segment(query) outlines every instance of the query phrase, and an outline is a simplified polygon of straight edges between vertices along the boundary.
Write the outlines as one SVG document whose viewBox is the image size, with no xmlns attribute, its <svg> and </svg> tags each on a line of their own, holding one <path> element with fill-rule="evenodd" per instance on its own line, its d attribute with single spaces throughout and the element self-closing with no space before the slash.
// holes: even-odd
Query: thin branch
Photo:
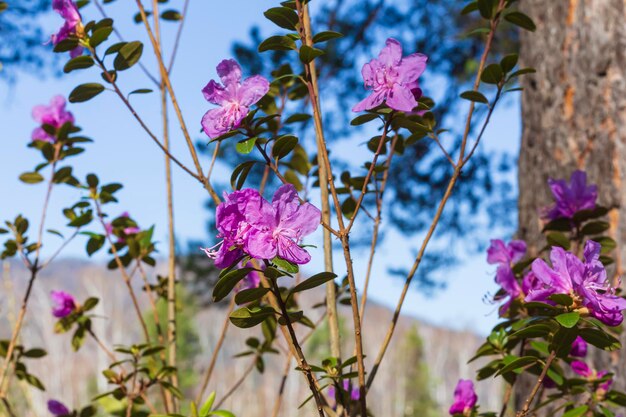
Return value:
<svg viewBox="0 0 626 417">
<path fill-rule="evenodd" d="M 3 366 L 0 375 L 0 398 L 4 398 L 8 389 L 9 378 L 7 376 L 9 369 L 13 359 L 13 353 L 15 349 L 19 334 L 21 330 L 27 309 L 28 304 L 34 283 L 40 270 L 39 261 L 40 250 L 42 246 L 43 233 L 45 226 L 45 222 L 54 183 L 53 181 L 56 171 L 56 164 L 63 144 L 59 142 L 54 145 L 55 150 L 52 162 L 50 176 L 48 182 L 43 204 L 39 228 L 34 262 L 31 264 L 25 256 L 26 262 L 30 269 L 31 274 L 18 316 L 14 326 L 11 338 L 7 349 Z M 20 243 L 18 246 L 20 253 L 23 253 Z"/>
<path fill-rule="evenodd" d="M 456 164 L 450 155 L 443 146 L 441 142 L 437 133 L 435 131 L 428 135 L 434 140 L 448 161 L 449 161 L 453 168 L 457 165 Z"/>
<path fill-rule="evenodd" d="M 99 204 L 98 200 L 94 199 L 93 201 L 95 206 L 98 217 L 105 232 L 105 236 L 108 242 L 116 264 L 121 274 L 129 292 L 137 316 L 141 325 L 147 343 L 150 343 L 150 337 L 147 325 L 145 321 L 134 290 L 131 283 L 131 278 L 128 274 L 122 262 L 114 242 L 112 241 L 110 233 L 107 230 L 104 219 L 104 215 Z"/>
<path fill-rule="evenodd" d="M 43 269 L 47 267 L 65 248 L 79 233 L 80 231 L 80 227 L 76 228 L 73 234 L 61 244 L 61 245 L 55 252 L 51 257 L 42 264 L 41 269 Z"/>
<path fill-rule="evenodd" d="M 389 172 L 395 149 L 398 139 L 398 133 L 392 139 L 388 156 L 385 162 L 385 168 L 380 188 L 377 192 L 376 197 L 376 202 L 377 214 L 374 223 L 370 251 L 363 290 L 361 300 L 360 311 L 361 323 L 363 323 L 370 279 L 371 277 L 378 239 L 380 226 L 382 218 L 383 200 L 384 194 L 389 176 Z"/>
<path fill-rule="evenodd" d="M 188 7 L 190 2 L 189 0 L 185 0 L 182 11 L 182 17 L 178 27 L 172 52 L 168 66 L 168 71 L 167 69 L 168 74 L 171 74 L 179 46 L 184 25 L 188 12 Z"/>
<path fill-rule="evenodd" d="M 159 84 L 158 80 L 150 73 L 143 63 L 139 62 L 139 65 L 141 69 L 154 85 L 158 86 Z M 94 0 L 94 3 L 101 14 L 103 18 L 109 18 L 109 17 L 103 7 L 98 0 Z M 120 41 L 125 42 L 125 41 L 121 34 L 118 30 L 116 26 L 113 26 L 113 31 L 116 35 Z"/>
<path fill-rule="evenodd" d="M 286 357 L 285 363 L 278 394 L 273 408 L 272 417 L 277 417 L 279 413 L 281 407 L 283 395 L 286 383 L 291 367 L 291 363 L 292 357 L 290 353 Z"/>
<path fill-rule="evenodd" d="M 219 409 L 222 405 L 240 386 L 254 369 L 257 361 L 261 354 L 256 354 L 244 372 L 231 388 L 225 394 L 216 405 L 214 408 Z"/>
<path fill-rule="evenodd" d="M 536 383 L 529 395 L 526 399 L 523 407 L 516 415 L 516 417 L 523 417 L 527 415 L 531 404 L 535 396 L 541 387 L 544 379 L 553 361 L 556 357 L 556 352 L 551 352 L 546 361 L 546 363 L 541 373 L 538 378 Z"/>
</svg>

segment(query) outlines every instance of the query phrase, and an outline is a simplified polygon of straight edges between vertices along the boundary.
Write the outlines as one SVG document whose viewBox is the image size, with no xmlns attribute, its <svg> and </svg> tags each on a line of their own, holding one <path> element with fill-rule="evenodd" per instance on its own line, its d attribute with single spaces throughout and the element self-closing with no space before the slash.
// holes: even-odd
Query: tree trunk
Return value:
<svg viewBox="0 0 626 417">
<path fill-rule="evenodd" d="M 538 210 L 552 202 L 547 183 L 548 178 L 568 178 L 575 169 L 584 169 L 588 174 L 588 179 L 599 186 L 599 203 L 609 208 L 610 233 L 619 245 L 613 255 L 617 260 L 610 273 L 615 277 L 622 276 L 626 259 L 626 25 L 626 0 L 522 0 L 519 7 L 532 18 L 538 27 L 535 33 L 525 32 L 521 35 L 521 49 L 520 60 L 522 65 L 536 68 L 537 74 L 523 78 L 522 109 L 523 131 L 519 162 L 519 237 L 529 243 L 531 252 L 536 252 L 543 243 Z M 626 388 L 626 350 L 614 355 L 600 355 L 594 359 L 596 366 L 614 371 L 620 389 Z M 523 385 L 517 395 L 518 401 L 523 401 Z"/>
</svg>

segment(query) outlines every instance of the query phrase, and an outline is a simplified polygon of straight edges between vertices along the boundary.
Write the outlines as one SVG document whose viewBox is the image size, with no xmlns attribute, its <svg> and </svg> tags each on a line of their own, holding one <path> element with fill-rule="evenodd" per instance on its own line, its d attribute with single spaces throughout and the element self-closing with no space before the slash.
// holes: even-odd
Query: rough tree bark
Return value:
<svg viewBox="0 0 626 417">
<path fill-rule="evenodd" d="M 624 276 L 626 258 L 626 0 L 523 0 L 519 6 L 536 21 L 537 29 L 535 33 L 526 32 L 521 35 L 521 61 L 523 66 L 535 67 L 537 75 L 524 78 L 522 98 L 523 131 L 519 163 L 519 237 L 531 243 L 531 251 L 536 251 L 543 241 L 540 235 L 541 224 L 537 215 L 538 209 L 549 204 L 551 199 L 546 182 L 549 177 L 567 177 L 576 169 L 585 169 L 591 181 L 599 185 L 600 204 L 610 208 L 611 235 L 619 243 L 615 255 L 617 261 L 611 272 L 615 278 Z M 620 389 L 626 388 L 626 351 L 615 355 L 598 355 L 595 365 L 615 371 Z M 523 393 L 523 385 L 517 395 L 519 401 Z"/>
</svg>

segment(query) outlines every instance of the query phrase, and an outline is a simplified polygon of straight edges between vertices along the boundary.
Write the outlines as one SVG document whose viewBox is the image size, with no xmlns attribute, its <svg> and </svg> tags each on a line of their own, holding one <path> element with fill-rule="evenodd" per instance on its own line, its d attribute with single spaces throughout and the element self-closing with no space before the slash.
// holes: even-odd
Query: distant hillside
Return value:
<svg viewBox="0 0 626 417">
<path fill-rule="evenodd" d="M 54 318 L 50 314 L 49 290 L 63 288 L 83 299 L 89 296 L 97 296 L 102 300 L 94 312 L 103 319 L 94 319 L 94 330 L 108 346 L 130 340 L 141 342 L 136 319 L 121 277 L 99 265 L 76 261 L 59 261 L 43 272 L 34 289 L 32 303 L 22 337 L 31 345 L 44 347 L 50 354 L 43 359 L 31 361 L 31 371 L 40 377 L 48 389 L 44 394 L 31 389 L 28 395 L 31 413 L 23 417 L 46 416 L 45 403 L 48 398 L 56 398 L 77 406 L 86 403 L 93 393 L 107 391 L 107 386 L 100 373 L 107 365 L 107 358 L 89 340 L 79 354 L 73 353 L 70 346 L 71 334 L 58 335 L 53 333 Z M 423 377 L 426 370 L 428 392 L 438 406 L 442 416 L 446 415 L 457 379 L 474 377 L 477 364 L 465 364 L 483 339 L 470 332 L 458 332 L 432 326 L 408 317 L 401 317 L 395 336 L 370 392 L 368 404 L 376 417 L 397 417 L 420 416 L 419 412 L 408 412 L 411 389 L 418 366 Z M 283 356 L 269 355 L 266 359 L 264 374 L 260 374 L 255 370 L 242 385 L 236 395 L 223 404 L 239 417 L 267 417 L 271 415 L 285 363 Z M 231 327 L 209 388 L 223 395 L 249 366 L 251 357 L 233 358 L 245 349 L 245 339 L 260 334 L 260 329 L 243 330 Z M 226 311 L 223 307 L 214 305 L 198 311 L 191 326 L 197 333 L 200 352 L 191 363 L 197 374 L 204 373 L 212 350 L 219 335 Z M 371 367 L 392 315 L 387 308 L 370 303 L 366 312 L 363 330 L 364 344 L 367 348 L 366 366 Z M 23 268 L 18 263 L 11 263 L 11 268 L 5 267 L 0 295 L 0 317 L 7 317 L 7 312 L 15 311 L 28 277 Z M 306 406 L 297 412 L 297 408 L 309 394 L 298 371 L 292 371 L 288 376 L 280 417 L 311 416 L 310 408 Z M 483 410 L 496 409 L 500 401 L 501 387 L 486 381 L 478 384 L 478 393 Z M 351 321 L 349 308 L 341 306 L 342 324 L 346 330 L 344 357 L 351 356 L 353 348 L 350 342 Z M 312 361 L 320 360 L 325 349 L 314 336 L 305 347 Z M 304 304 L 313 304 L 323 300 L 323 292 L 314 292 Z M 10 329 L 6 322 L 0 322 L 0 338 L 7 338 Z M 414 363 L 415 351 L 423 350 L 423 364 Z M 416 345 L 414 328 L 421 339 L 421 347 Z M 141 277 L 135 276 L 135 286 L 141 287 Z M 138 292 L 146 304 L 145 296 L 139 288 Z"/>
</svg>

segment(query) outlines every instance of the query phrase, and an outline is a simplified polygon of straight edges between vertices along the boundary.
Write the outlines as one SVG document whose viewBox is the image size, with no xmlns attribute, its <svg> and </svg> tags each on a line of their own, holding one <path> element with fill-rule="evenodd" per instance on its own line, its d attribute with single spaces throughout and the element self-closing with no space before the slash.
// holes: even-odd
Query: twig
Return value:
<svg viewBox="0 0 626 417">
<path fill-rule="evenodd" d="M 188 7 L 190 2 L 189 0 L 185 0 L 182 11 L 182 17 L 180 22 L 178 28 L 175 38 L 174 44 L 168 67 L 168 74 L 171 74 L 175 60 L 178 50 L 184 25 L 188 13 Z"/>
<path fill-rule="evenodd" d="M 222 405 L 239 387 L 253 370 L 257 361 L 261 354 L 256 354 L 244 372 L 231 388 L 227 392 L 220 400 L 216 405 L 215 408 L 219 409 Z"/>
<path fill-rule="evenodd" d="M 291 367 L 291 363 L 292 357 L 290 353 L 288 353 L 285 361 L 285 365 L 284 370 L 282 376 L 278 394 L 273 408 L 272 417 L 277 417 L 281 407 L 284 390 L 289 373 Z"/>
<path fill-rule="evenodd" d="M 145 338 L 147 343 L 150 343 L 150 337 L 146 322 L 145 321 L 134 290 L 131 283 L 131 278 L 128 274 L 121 260 L 115 244 L 112 240 L 110 234 L 106 229 L 106 225 L 104 219 L 104 214 L 103 214 L 98 200 L 94 199 L 93 200 L 98 217 L 105 232 L 105 236 L 109 244 L 117 266 L 121 274 L 129 292 L 136 313 L 144 333 Z"/>
<path fill-rule="evenodd" d="M 376 202 L 377 214 L 374 221 L 370 251 L 362 295 L 361 299 L 360 312 L 361 323 L 363 323 L 366 303 L 367 299 L 369 284 L 371 276 L 376 249 L 378 241 L 379 230 L 382 218 L 382 206 L 384 194 L 389 176 L 389 171 L 398 139 L 398 133 L 393 138 L 390 146 L 389 155 L 385 163 L 385 169 L 381 183 L 380 189 L 377 191 Z"/>
<path fill-rule="evenodd" d="M 548 357 L 545 365 L 541 373 L 538 378 L 536 383 L 529 395 L 526 399 L 523 408 L 515 415 L 518 417 L 523 417 L 527 415 L 532 401 L 540 388 L 553 360 L 556 358 L 556 352 L 552 351 Z"/>
</svg>

